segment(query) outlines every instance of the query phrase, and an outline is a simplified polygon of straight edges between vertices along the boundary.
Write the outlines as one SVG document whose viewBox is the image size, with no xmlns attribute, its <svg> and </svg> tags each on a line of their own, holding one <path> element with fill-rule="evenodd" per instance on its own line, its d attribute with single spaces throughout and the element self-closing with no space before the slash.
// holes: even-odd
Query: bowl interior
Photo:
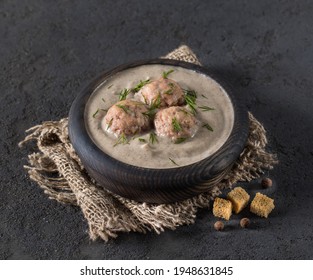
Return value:
<svg viewBox="0 0 313 280">
<path fill-rule="evenodd" d="M 232 102 L 228 94 L 220 84 L 209 76 L 201 72 L 190 69 L 180 66 L 161 64 L 148 64 L 124 69 L 112 75 L 106 76 L 91 94 L 86 104 L 84 115 L 86 128 L 90 137 L 100 150 L 110 156 L 125 163 L 142 167 L 155 169 L 170 168 L 192 164 L 204 159 L 215 153 L 226 141 L 231 133 L 234 122 L 234 111 Z M 107 131 L 105 122 L 103 120 L 109 108 L 119 101 L 119 93 L 135 88 L 139 84 L 143 81 L 153 81 L 159 79 L 164 72 L 173 71 L 168 77 L 176 82 L 186 91 L 192 91 L 196 93 L 196 110 L 195 115 L 199 123 L 196 135 L 192 138 L 178 144 L 168 140 L 166 137 L 156 137 L 154 142 L 150 137 L 153 129 L 130 138 L 127 144 L 116 145 L 118 138 L 112 137 L 112 133 Z M 128 99 L 135 99 L 137 94 L 133 91 L 130 91 L 127 96 Z M 190 112 L 188 104 L 181 107 Z"/>
</svg>

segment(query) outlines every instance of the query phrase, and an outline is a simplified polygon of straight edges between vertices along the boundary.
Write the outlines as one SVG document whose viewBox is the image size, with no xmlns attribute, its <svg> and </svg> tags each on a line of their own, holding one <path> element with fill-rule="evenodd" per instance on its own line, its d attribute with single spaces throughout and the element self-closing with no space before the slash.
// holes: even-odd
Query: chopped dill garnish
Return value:
<svg viewBox="0 0 313 280">
<path fill-rule="evenodd" d="M 181 109 L 179 110 L 187 115 L 192 115 L 194 114 L 189 111 L 184 109 Z"/>
<path fill-rule="evenodd" d="M 113 120 L 113 119 L 112 117 L 107 126 L 107 130 L 108 129 L 111 127 Z"/>
<path fill-rule="evenodd" d="M 103 98 L 100 99 L 104 102 L 105 102 L 105 99 Z"/>
<path fill-rule="evenodd" d="M 126 113 L 128 113 L 130 110 L 127 106 L 119 104 L 116 104 L 116 106 L 120 108 Z"/>
<path fill-rule="evenodd" d="M 187 90 L 185 89 L 183 90 L 185 95 L 185 100 L 187 104 L 191 110 L 194 115 L 196 112 L 196 103 L 197 95 L 196 91 L 192 90 Z"/>
<path fill-rule="evenodd" d="M 112 84 L 108 86 L 107 89 L 109 89 L 114 85 Z"/>
<path fill-rule="evenodd" d="M 109 111 L 105 109 L 100 109 L 101 111 L 105 112 Z"/>
<path fill-rule="evenodd" d="M 174 165 L 179 166 L 173 159 L 169 158 L 169 159 Z"/>
<path fill-rule="evenodd" d="M 160 93 L 157 98 L 155 100 L 154 99 L 150 105 L 149 109 L 156 109 L 160 107 L 161 103 L 161 98 Z"/>
<path fill-rule="evenodd" d="M 133 92 L 137 92 L 144 86 L 149 83 L 150 83 L 150 79 L 149 79 L 142 81 L 141 79 L 140 82 L 133 88 L 132 89 Z"/>
<path fill-rule="evenodd" d="M 174 143 L 175 144 L 179 144 L 185 141 L 187 138 L 181 137 L 182 138 L 177 138 Z"/>
<path fill-rule="evenodd" d="M 156 113 L 158 108 L 159 108 L 161 103 L 161 100 L 160 93 L 157 98 L 154 100 L 153 100 L 148 109 L 148 111 L 141 113 L 144 115 L 152 119 L 154 118 L 152 117 L 154 117 Z"/>
<path fill-rule="evenodd" d="M 130 92 L 130 90 L 125 88 L 125 89 L 122 90 L 119 94 L 119 99 L 120 101 L 125 100 L 127 96 Z"/>
<path fill-rule="evenodd" d="M 182 129 L 181 125 L 176 118 L 175 116 L 172 120 L 172 123 L 174 131 L 177 132 L 181 131 Z"/>
<path fill-rule="evenodd" d="M 193 114 L 197 113 L 196 112 L 196 105 L 195 100 L 188 96 L 185 96 L 185 100 L 190 109 Z"/>
<path fill-rule="evenodd" d="M 95 110 L 97 111 L 92 115 L 92 116 L 94 119 L 99 112 L 99 109 Z"/>
<path fill-rule="evenodd" d="M 197 92 L 195 90 L 191 90 L 183 89 L 183 91 L 185 94 L 185 95 L 190 97 L 194 99 L 195 101 L 197 97 Z"/>
<path fill-rule="evenodd" d="M 206 99 L 207 99 L 209 98 L 202 94 L 200 95 Z"/>
<path fill-rule="evenodd" d="M 172 69 L 171 70 L 163 72 L 162 77 L 165 79 L 167 79 L 169 74 L 170 74 L 175 71 Z"/>
<path fill-rule="evenodd" d="M 146 98 L 142 93 L 141 91 L 142 98 L 143 97 L 145 105 L 146 104 L 148 104 L 148 102 Z"/>
<path fill-rule="evenodd" d="M 150 109 L 147 111 L 142 113 L 143 115 L 149 118 L 153 119 L 154 115 L 156 114 L 156 110 L 152 109 L 154 110 L 150 110 Z"/>
<path fill-rule="evenodd" d="M 172 83 L 170 83 L 168 84 L 170 88 L 166 91 L 165 90 L 164 94 L 168 94 L 169 95 L 173 94 L 174 86 L 174 84 Z"/>
<path fill-rule="evenodd" d="M 199 108 L 203 111 L 209 111 L 214 110 L 216 109 L 206 106 L 198 106 L 198 108 Z"/>
<path fill-rule="evenodd" d="M 115 144 L 114 143 L 114 147 L 120 144 L 129 144 L 129 142 L 125 134 L 123 132 L 118 138 Z"/>
<path fill-rule="evenodd" d="M 150 140 L 151 144 L 153 144 L 157 142 L 158 142 L 157 135 L 153 132 L 151 132 L 149 138 L 149 142 Z"/>
<path fill-rule="evenodd" d="M 173 94 L 173 89 L 172 88 L 164 92 L 164 94 L 171 95 Z"/>
<path fill-rule="evenodd" d="M 146 139 L 142 138 L 138 138 L 139 141 L 143 143 L 146 143 L 147 142 Z"/>
<path fill-rule="evenodd" d="M 210 131 L 213 131 L 213 129 L 210 125 L 206 123 L 207 124 L 203 124 L 202 127 L 204 127 Z"/>
</svg>

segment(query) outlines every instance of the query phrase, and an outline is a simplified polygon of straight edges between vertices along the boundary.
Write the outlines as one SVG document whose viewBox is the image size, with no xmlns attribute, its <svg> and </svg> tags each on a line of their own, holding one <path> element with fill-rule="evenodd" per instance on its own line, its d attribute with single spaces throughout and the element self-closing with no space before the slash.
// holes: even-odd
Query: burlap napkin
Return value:
<svg viewBox="0 0 313 280">
<path fill-rule="evenodd" d="M 41 187 L 50 199 L 54 199 L 61 203 L 65 203 L 80 207 L 88 223 L 90 239 L 94 240 L 99 237 L 106 241 L 111 237 L 116 238 L 120 232 L 128 232 L 132 231 L 144 233 L 148 231 L 154 231 L 159 234 L 166 229 L 174 229 L 179 226 L 195 223 L 198 208 L 208 208 L 211 200 L 225 188 L 229 188 L 239 181 L 249 181 L 258 177 L 267 169 L 271 169 L 277 161 L 276 156 L 266 151 L 267 139 L 264 127 L 249 112 L 250 131 L 246 147 L 231 170 L 222 181 L 207 192 L 190 199 L 176 203 L 159 205 L 135 202 L 116 195 L 104 190 L 100 187 L 89 177 L 71 144 L 68 135 L 68 119 L 64 118 L 59 121 L 49 121 L 33 127 L 26 131 L 28 134 L 24 140 L 18 144 L 21 146 L 31 140 L 36 140 L 38 151 L 28 156 L 29 165 L 25 166 L 31 179 Z M 200 64 L 194 53 L 186 46 L 182 46 L 165 56 L 167 58 L 186 61 L 191 63 Z"/>
</svg>

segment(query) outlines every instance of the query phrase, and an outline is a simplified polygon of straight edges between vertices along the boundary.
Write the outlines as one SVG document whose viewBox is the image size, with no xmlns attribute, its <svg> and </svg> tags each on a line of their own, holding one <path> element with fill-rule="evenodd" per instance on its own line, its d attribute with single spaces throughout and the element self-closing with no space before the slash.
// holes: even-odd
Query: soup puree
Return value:
<svg viewBox="0 0 313 280">
<path fill-rule="evenodd" d="M 205 75 L 186 68 L 155 64 L 139 66 L 122 71 L 110 77 L 99 85 L 90 96 L 85 108 L 85 123 L 89 135 L 95 144 L 104 152 L 110 156 L 118 160 L 131 165 L 147 168 L 161 169 L 189 165 L 204 159 L 216 152 L 227 140 L 232 130 L 234 121 L 234 112 L 231 101 L 225 91 L 216 81 Z M 177 82 L 184 89 L 189 90 L 193 90 L 197 92 L 196 106 L 196 117 L 199 121 L 199 128 L 194 136 L 178 144 L 165 137 L 157 136 L 152 143 L 150 134 L 153 130 L 147 131 L 146 133 L 129 137 L 126 142 L 118 144 L 118 138 L 109 131 L 103 120 L 108 109 L 117 102 L 119 101 L 119 93 L 126 88 L 129 89 L 133 88 L 141 81 L 149 79 L 152 81 L 161 77 L 163 73 L 171 70 L 175 70 L 167 77 Z M 130 93 L 126 98 L 134 98 L 134 94 Z M 214 108 L 214 110 L 205 110 L 206 107 Z M 188 109 L 188 105 L 184 108 Z"/>
</svg>

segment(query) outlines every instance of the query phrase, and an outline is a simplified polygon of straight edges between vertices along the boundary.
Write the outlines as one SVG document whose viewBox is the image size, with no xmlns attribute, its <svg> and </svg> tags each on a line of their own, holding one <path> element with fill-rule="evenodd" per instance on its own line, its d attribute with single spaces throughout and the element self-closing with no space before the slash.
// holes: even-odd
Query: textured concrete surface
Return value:
<svg viewBox="0 0 313 280">
<path fill-rule="evenodd" d="M 313 205 L 312 201 L 313 153 L 312 141 L 313 137 L 312 48 L 313 1 L 199 1 L 160 1 L 72 1 L 68 0 L 46 1 L 32 0 L 28 1 L 4 0 L 0 2 L 0 55 L 1 141 L 0 225 L 0 259 L 313 259 Z M 205 66 L 215 69 L 236 88 L 238 99 L 268 128 L 269 148 L 278 154 L 281 163 L 267 175 L 274 179 L 275 187 L 267 192 L 276 200 L 276 207 L 268 220 L 250 216 L 254 226 L 245 230 L 238 228 L 239 216 L 234 216 L 224 232 L 213 231 L 214 218 L 209 210 L 200 211 L 196 224 L 160 234 L 122 234 L 118 239 L 105 243 L 101 241 L 91 242 L 88 237 L 86 223 L 79 209 L 48 200 L 36 184 L 30 181 L 22 167 L 32 146 L 19 150 L 17 144 L 24 136 L 25 129 L 46 120 L 56 120 L 67 115 L 71 104 L 79 90 L 101 71 L 129 61 L 160 56 L 182 44 L 189 44 Z M 252 192 L 258 189 L 258 181 L 247 186 Z"/>
</svg>

